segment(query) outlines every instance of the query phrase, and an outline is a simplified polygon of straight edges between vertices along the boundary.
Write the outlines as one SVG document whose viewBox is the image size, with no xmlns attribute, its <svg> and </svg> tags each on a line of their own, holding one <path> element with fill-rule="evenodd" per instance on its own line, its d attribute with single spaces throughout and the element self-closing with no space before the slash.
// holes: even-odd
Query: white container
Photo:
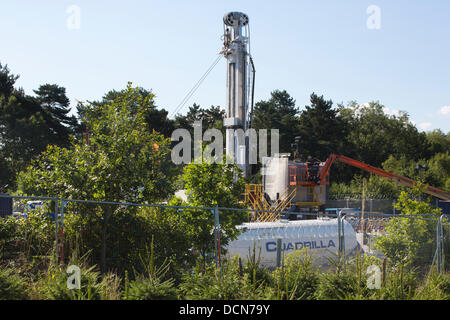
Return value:
<svg viewBox="0 0 450 320">
<path fill-rule="evenodd" d="M 256 258 L 260 253 L 260 262 L 261 266 L 272 268 L 276 267 L 277 247 L 277 239 L 282 238 L 282 254 L 286 255 L 297 250 L 307 248 L 314 260 L 316 265 L 325 265 L 329 264 L 329 258 L 336 258 L 338 253 L 338 228 L 337 219 L 326 219 L 324 220 L 306 220 L 288 221 L 245 223 L 237 227 L 246 230 L 238 236 L 238 238 L 230 243 L 227 248 L 229 255 L 234 256 L 239 255 L 244 262 L 248 260 L 249 254 L 253 253 L 254 244 L 256 247 Z M 345 255 L 348 256 L 356 253 L 360 247 L 357 241 L 355 232 L 350 224 L 344 220 L 344 235 Z"/>
</svg>

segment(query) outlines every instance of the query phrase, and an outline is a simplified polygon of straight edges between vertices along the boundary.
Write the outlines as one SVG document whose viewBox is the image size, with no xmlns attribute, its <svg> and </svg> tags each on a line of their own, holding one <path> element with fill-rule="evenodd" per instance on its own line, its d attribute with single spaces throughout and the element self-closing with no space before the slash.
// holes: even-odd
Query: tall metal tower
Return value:
<svg viewBox="0 0 450 320">
<path fill-rule="evenodd" d="M 226 155 L 232 159 L 243 171 L 245 177 L 249 171 L 248 136 L 235 134 L 236 130 L 242 129 L 245 133 L 249 127 L 248 112 L 249 114 L 250 82 L 249 61 L 250 57 L 249 50 L 249 29 L 248 27 L 249 19 L 246 14 L 239 12 L 231 12 L 224 15 L 224 41 L 222 53 L 227 60 L 227 101 L 226 116 L 224 120 L 224 125 L 226 129 Z M 243 136 L 244 138 L 238 139 Z"/>
</svg>

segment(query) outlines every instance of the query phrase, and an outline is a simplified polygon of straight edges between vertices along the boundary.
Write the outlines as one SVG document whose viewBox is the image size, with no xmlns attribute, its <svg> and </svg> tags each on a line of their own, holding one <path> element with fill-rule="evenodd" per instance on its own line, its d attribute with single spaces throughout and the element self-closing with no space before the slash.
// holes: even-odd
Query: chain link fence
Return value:
<svg viewBox="0 0 450 320">
<path fill-rule="evenodd" d="M 390 198 L 382 199 L 364 199 L 366 200 L 351 198 L 344 199 L 328 199 L 324 207 L 329 208 L 352 208 L 362 210 L 363 206 L 366 212 L 374 212 L 388 214 L 397 214 L 401 213 L 395 208 L 395 199 L 388 199 Z"/>
<path fill-rule="evenodd" d="M 32 265 L 32 268 L 39 268 L 44 265 L 48 264 L 49 259 L 56 257 L 57 251 L 57 247 L 56 242 L 58 230 L 56 198 L 46 197 L 32 197 L 0 195 L 0 258 L 4 264 L 14 266 L 28 263 Z"/>
<path fill-rule="evenodd" d="M 81 259 L 91 265 L 96 265 L 104 272 L 112 271 L 122 275 L 125 270 L 141 272 L 151 260 L 159 264 L 167 260 L 177 267 L 192 266 L 198 257 L 215 262 L 218 267 L 229 244 L 223 240 L 237 231 L 233 226 L 249 219 L 257 211 L 248 209 L 209 207 L 189 207 L 177 205 L 71 200 L 47 197 L 33 197 L 0 195 L 5 214 L 0 217 L 0 258 L 3 263 L 14 264 L 21 260 L 42 260 L 53 258 L 63 265 Z M 334 213 L 326 213 L 319 219 L 305 222 L 312 225 L 302 231 L 287 232 L 287 227 L 296 223 L 301 227 L 303 222 L 280 222 L 275 226 L 268 226 L 265 233 L 273 236 L 266 239 L 257 232 L 251 236 L 262 241 L 262 255 L 270 253 L 272 261 L 279 256 L 280 252 L 306 248 L 321 250 L 331 248 L 348 257 L 356 252 L 348 252 L 353 239 L 366 254 L 399 262 L 409 259 L 413 266 L 424 271 L 432 265 L 438 266 L 441 273 L 449 268 L 450 229 L 448 217 L 395 215 L 370 211 L 364 212 L 339 210 Z M 272 212 L 284 217 L 287 212 Z M 325 239 L 325 235 L 338 238 Z M 253 249 L 249 244 L 245 251 Z"/>
</svg>

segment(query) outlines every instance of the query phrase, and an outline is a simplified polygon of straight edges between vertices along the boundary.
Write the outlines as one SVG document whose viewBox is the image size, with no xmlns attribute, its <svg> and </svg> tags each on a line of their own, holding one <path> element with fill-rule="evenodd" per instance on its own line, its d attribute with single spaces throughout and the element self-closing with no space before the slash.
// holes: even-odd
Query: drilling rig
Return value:
<svg viewBox="0 0 450 320">
<path fill-rule="evenodd" d="M 224 15 L 223 20 L 224 25 L 223 48 L 221 52 L 227 61 L 227 89 L 226 116 L 223 123 L 226 130 L 226 155 L 232 159 L 242 170 L 244 177 L 249 174 L 249 141 L 248 136 L 235 134 L 236 131 L 241 130 L 245 133 L 251 125 L 251 117 L 249 107 L 249 102 L 254 90 L 254 67 L 250 52 L 249 18 L 246 14 L 239 12 L 231 12 Z"/>
<path fill-rule="evenodd" d="M 303 220 L 302 212 L 309 214 L 304 217 L 315 218 L 311 213 L 323 211 L 326 202 L 330 168 L 334 161 L 339 161 L 386 178 L 401 185 L 412 187 L 416 182 L 410 179 L 396 175 L 349 158 L 344 156 L 332 154 L 325 162 L 310 157 L 305 161 L 300 161 L 300 137 L 296 137 L 296 141 L 292 146 L 294 153 L 293 161 L 289 159 L 290 154 L 276 154 L 261 159 L 262 165 L 262 184 L 258 185 L 254 184 L 246 185 L 245 200 L 253 209 L 263 211 L 273 211 L 268 213 L 263 212 L 254 216 L 252 221 L 259 222 L 275 221 L 283 216 L 272 212 L 288 212 L 283 217 L 295 217 Z M 227 91 L 226 114 L 223 122 L 226 129 L 226 155 L 242 169 L 243 176 L 247 177 L 251 173 L 249 159 L 257 150 L 250 149 L 248 132 L 251 128 L 255 77 L 255 70 L 250 51 L 250 39 L 249 18 L 246 14 L 239 12 L 228 12 L 223 18 L 224 29 L 222 55 L 227 59 Z M 429 186 L 425 192 L 440 199 L 449 200 L 450 195 L 443 191 Z"/>
</svg>

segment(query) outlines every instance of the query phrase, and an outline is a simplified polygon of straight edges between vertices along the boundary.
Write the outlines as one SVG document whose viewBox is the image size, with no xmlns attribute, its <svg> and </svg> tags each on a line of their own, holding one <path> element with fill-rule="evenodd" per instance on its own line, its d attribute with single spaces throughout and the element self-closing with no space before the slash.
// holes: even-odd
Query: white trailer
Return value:
<svg viewBox="0 0 450 320">
<path fill-rule="evenodd" d="M 337 219 L 320 219 L 316 220 L 300 220 L 294 221 L 282 220 L 274 222 L 263 222 L 245 223 L 237 227 L 244 230 L 237 239 L 231 242 L 227 247 L 229 255 L 234 256 L 239 255 L 244 262 L 248 260 L 250 254 L 252 254 L 254 246 L 256 247 L 256 256 L 260 255 L 260 265 L 271 268 L 276 267 L 277 251 L 277 239 L 281 239 L 282 243 L 281 249 L 283 254 L 286 255 L 297 250 L 307 248 L 315 261 L 315 265 L 326 265 L 330 262 L 328 258 L 333 258 L 337 257 L 339 244 L 338 237 L 338 224 Z M 356 237 L 356 233 L 348 221 L 343 220 L 344 241 L 345 255 L 347 256 L 355 254 L 360 247 Z"/>
</svg>

